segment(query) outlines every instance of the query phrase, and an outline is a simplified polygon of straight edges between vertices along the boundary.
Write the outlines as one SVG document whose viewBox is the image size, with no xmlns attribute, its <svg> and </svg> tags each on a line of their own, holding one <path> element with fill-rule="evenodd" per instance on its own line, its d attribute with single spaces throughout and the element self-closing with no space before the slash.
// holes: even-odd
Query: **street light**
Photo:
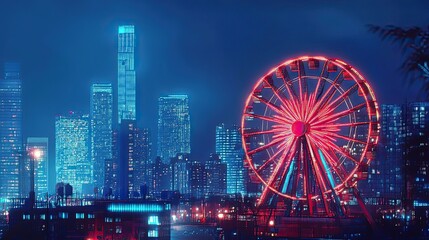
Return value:
<svg viewBox="0 0 429 240">
<path fill-rule="evenodd" d="M 31 208 L 33 208 L 35 203 L 35 165 L 35 161 L 39 160 L 42 156 L 43 154 L 42 150 L 41 150 L 37 148 L 34 148 L 29 151 L 30 161 L 30 188 L 31 186 L 30 195 L 30 200 Z"/>
</svg>

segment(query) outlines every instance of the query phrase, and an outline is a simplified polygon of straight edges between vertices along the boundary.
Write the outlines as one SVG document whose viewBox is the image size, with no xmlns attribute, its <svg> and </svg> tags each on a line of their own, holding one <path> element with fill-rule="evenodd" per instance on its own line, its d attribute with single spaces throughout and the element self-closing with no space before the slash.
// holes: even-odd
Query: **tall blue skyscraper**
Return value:
<svg viewBox="0 0 429 240">
<path fill-rule="evenodd" d="M 48 193 L 49 173 L 48 175 L 49 169 L 49 165 L 48 158 L 49 160 L 48 142 L 48 138 L 44 137 L 28 137 L 26 146 L 28 154 L 36 149 L 41 152 L 39 159 L 30 159 L 30 161 L 34 161 L 35 173 L 35 188 L 34 186 L 35 192 L 35 196 L 39 199 L 46 199 L 46 194 Z"/>
<path fill-rule="evenodd" d="M 91 187 L 93 180 L 93 171 L 89 151 L 89 116 L 71 112 L 67 115 L 63 115 L 56 118 L 55 129 L 56 162 L 56 183 L 60 182 L 69 183 L 74 188 L 74 192 L 80 194 L 92 194 L 93 190 Z"/>
<path fill-rule="evenodd" d="M 93 179 L 94 185 L 100 189 L 104 186 L 105 168 L 105 159 L 112 159 L 112 119 L 113 115 L 112 111 L 113 107 L 113 103 L 112 84 L 103 84 L 99 83 L 91 85 L 90 102 L 90 119 L 91 149 L 91 161 L 93 165 Z"/>
<path fill-rule="evenodd" d="M 118 112 L 118 123 L 121 123 L 121 119 L 136 120 L 136 78 L 134 56 L 135 58 L 135 42 L 134 25 L 124 25 L 118 27 L 118 88 L 117 92 L 118 96 L 118 104 L 117 108 Z"/>
<path fill-rule="evenodd" d="M 19 197 L 20 189 L 19 177 L 20 167 L 20 163 L 22 166 L 25 154 L 22 151 L 22 94 L 20 74 L 20 68 L 18 64 L 14 63 L 6 63 L 4 66 L 4 78 L 0 80 L 0 198 L 10 198 Z"/>
<path fill-rule="evenodd" d="M 227 127 L 223 124 L 216 126 L 216 152 L 221 159 L 221 161 L 227 165 L 227 194 L 234 194 L 238 193 L 245 194 L 245 186 L 243 158 L 244 153 L 242 147 L 242 143 L 240 130 L 238 126 Z"/>
<path fill-rule="evenodd" d="M 188 101 L 188 95 L 167 95 L 169 96 L 159 98 L 159 103 L 158 134 L 158 149 L 157 153 L 162 159 L 163 163 L 169 163 L 170 159 L 176 156 L 176 154 L 181 153 L 185 154 L 191 152 L 190 139 L 190 117 Z"/>
</svg>

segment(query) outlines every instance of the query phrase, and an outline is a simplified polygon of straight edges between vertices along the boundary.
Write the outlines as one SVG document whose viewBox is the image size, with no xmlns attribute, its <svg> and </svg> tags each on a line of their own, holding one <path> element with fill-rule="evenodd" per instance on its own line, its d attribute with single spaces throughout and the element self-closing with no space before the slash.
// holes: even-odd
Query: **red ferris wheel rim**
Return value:
<svg viewBox="0 0 429 240">
<path fill-rule="evenodd" d="M 379 118 L 379 112 L 376 99 L 373 90 L 364 77 L 353 67 L 338 59 L 331 59 L 321 56 L 302 56 L 297 58 L 289 59 L 272 69 L 256 82 L 246 101 L 243 113 L 241 125 L 243 147 L 248 164 L 253 173 L 265 186 L 260 200 L 263 201 L 267 193 L 271 191 L 280 196 L 294 200 L 306 200 L 303 196 L 294 195 L 280 190 L 281 181 L 286 186 L 286 178 L 293 169 L 292 163 L 308 162 L 312 166 L 304 168 L 314 170 L 313 182 L 318 182 L 320 189 L 319 194 L 313 194 L 306 193 L 311 199 L 315 199 L 334 190 L 338 192 L 342 191 L 346 185 L 355 185 L 354 177 L 356 172 L 361 164 L 370 162 L 371 158 L 366 157 L 367 153 L 371 153 L 378 140 Z M 323 76 L 329 71 L 329 66 L 336 67 L 338 74 L 336 78 L 350 79 L 353 83 L 351 87 L 345 90 L 336 84 L 340 81 Z M 272 122 L 271 127 L 254 132 L 248 132 L 247 118 L 256 119 L 262 122 Z M 257 148 L 251 149 L 249 145 L 249 136 L 272 134 L 270 141 Z M 341 123 L 337 120 L 360 111 L 364 108 L 368 118 L 367 122 L 351 121 Z M 344 147 L 335 145 L 337 137 L 348 142 L 346 146 L 364 146 L 356 160 Z M 267 159 L 258 166 L 254 163 L 253 154 L 280 146 L 278 151 L 273 150 Z M 354 166 L 351 170 L 341 170 L 341 154 L 347 159 L 355 161 Z M 306 75 L 304 64 L 309 68 L 320 69 L 320 62 L 324 63 L 319 75 Z M 259 115 L 250 113 L 255 105 L 260 103 L 265 105 L 265 112 Z M 350 96 L 356 93 L 362 93 L 361 99 L 363 102 L 356 105 L 351 101 Z M 358 125 L 366 131 L 365 140 L 355 138 Z M 259 173 L 270 165 L 274 174 L 265 178 Z M 308 92 L 307 82 L 309 79 L 318 80 L 312 92 Z M 298 78 L 284 80 L 288 71 L 298 71 Z M 337 174 L 339 180 L 326 183 L 328 170 L 331 175 Z M 271 98 L 265 98 L 261 93 L 265 87 L 271 90 L 272 94 Z M 352 135 L 346 137 L 338 133 L 344 128 L 349 128 Z M 274 86 L 273 79 L 274 74 L 283 81 L 283 85 Z M 346 105 L 346 109 L 336 113 L 339 102 Z M 302 172 L 307 178 L 302 185 L 310 181 L 310 177 Z M 296 173 L 296 178 L 306 178 Z M 323 81 L 322 93 L 318 94 Z M 278 181 L 277 186 L 273 186 L 274 181 Z M 324 93 L 324 84 L 328 84 Z M 325 170 L 325 174 L 316 172 Z M 302 155 L 302 151 L 307 156 L 295 156 Z M 351 106 L 347 105 L 348 100 Z M 307 148 L 306 152 L 302 148 Z M 281 170 L 281 175 L 277 176 Z M 330 189 L 326 185 L 331 185 Z"/>
</svg>

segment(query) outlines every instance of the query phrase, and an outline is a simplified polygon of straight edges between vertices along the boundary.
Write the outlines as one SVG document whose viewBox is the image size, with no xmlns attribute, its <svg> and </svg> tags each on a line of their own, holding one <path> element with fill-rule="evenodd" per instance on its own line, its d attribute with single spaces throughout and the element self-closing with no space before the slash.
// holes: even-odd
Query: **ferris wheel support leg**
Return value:
<svg viewBox="0 0 429 240">
<path fill-rule="evenodd" d="M 362 210 L 364 214 L 366 219 L 370 225 L 372 231 L 373 229 L 373 232 L 376 228 L 376 224 L 373 218 L 366 207 L 364 202 L 357 188 L 355 187 L 354 186 L 353 191 L 354 195 L 356 198 L 360 207 Z"/>
</svg>

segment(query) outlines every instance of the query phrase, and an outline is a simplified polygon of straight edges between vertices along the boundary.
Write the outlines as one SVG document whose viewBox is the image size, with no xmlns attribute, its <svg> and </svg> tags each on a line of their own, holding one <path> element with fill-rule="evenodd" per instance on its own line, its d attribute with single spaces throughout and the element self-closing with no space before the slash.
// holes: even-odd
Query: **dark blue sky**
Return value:
<svg viewBox="0 0 429 240">
<path fill-rule="evenodd" d="M 0 62 L 15 61 L 22 63 L 22 76 L 24 87 L 24 136 L 48 136 L 54 144 L 54 115 L 72 110 L 84 112 L 89 111 L 89 86 L 92 81 L 110 81 L 116 84 L 116 70 L 117 26 L 121 24 L 134 24 L 136 28 L 137 50 L 138 113 L 141 126 L 150 128 L 156 138 L 157 100 L 160 95 L 185 92 L 190 98 L 193 158 L 203 161 L 214 149 L 214 137 L 215 125 L 221 122 L 229 124 L 238 123 L 245 99 L 255 81 L 273 66 L 288 58 L 304 54 L 320 54 L 343 59 L 361 71 L 373 85 L 380 103 L 402 103 L 405 99 L 414 100 L 416 95 L 403 84 L 403 76 L 399 70 L 401 55 L 397 48 L 380 40 L 378 36 L 368 32 L 366 24 L 409 26 L 427 26 L 429 22 L 429 1 L 260 1 L 75 1 L 27 1 L 5 0 L 0 2 Z"/>
</svg>

